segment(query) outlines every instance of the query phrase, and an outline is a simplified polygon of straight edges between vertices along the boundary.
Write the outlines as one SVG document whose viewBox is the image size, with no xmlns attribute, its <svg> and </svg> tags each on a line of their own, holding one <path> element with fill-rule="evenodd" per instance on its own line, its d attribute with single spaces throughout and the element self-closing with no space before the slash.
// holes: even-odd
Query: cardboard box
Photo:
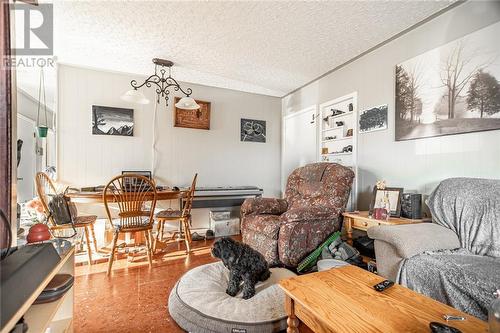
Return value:
<svg viewBox="0 0 500 333">
<path fill-rule="evenodd" d="M 218 221 L 229 220 L 231 217 L 231 211 L 210 211 L 210 220 Z"/>
<path fill-rule="evenodd" d="M 211 228 L 214 232 L 215 233 L 215 237 L 219 237 L 235 235 L 239 235 L 240 233 L 240 219 L 238 218 L 233 218 L 231 219 L 218 221 L 214 220 L 211 220 Z"/>
</svg>

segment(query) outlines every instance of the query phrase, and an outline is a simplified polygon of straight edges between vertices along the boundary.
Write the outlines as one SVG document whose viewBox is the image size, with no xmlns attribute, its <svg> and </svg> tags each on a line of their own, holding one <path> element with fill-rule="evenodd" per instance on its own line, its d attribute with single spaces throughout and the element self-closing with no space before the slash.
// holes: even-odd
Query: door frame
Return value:
<svg viewBox="0 0 500 333">
<path fill-rule="evenodd" d="M 317 133 L 318 129 L 318 123 L 316 122 L 318 115 L 318 106 L 316 103 L 305 108 L 303 108 L 296 112 L 291 113 L 283 117 L 281 129 L 282 136 L 281 137 L 282 146 L 281 153 L 281 184 L 282 196 L 283 198 L 286 185 L 286 181 L 288 176 L 284 174 L 284 167 L 285 145 L 285 138 L 286 120 L 290 119 L 309 112 L 313 111 L 314 118 L 315 124 L 315 141 L 316 161 L 319 158 L 316 147 L 318 146 L 318 137 Z"/>
<path fill-rule="evenodd" d="M 35 194 L 34 182 L 37 170 L 37 143 L 38 145 L 36 134 L 36 121 L 19 113 L 17 113 L 17 117 L 22 119 L 31 123 L 33 127 L 34 141 L 33 140 L 34 145 L 31 147 L 31 151 L 33 155 L 35 158 L 33 162 L 34 162 L 32 166 L 33 168 L 32 173 L 33 171 L 33 181 L 31 185 L 33 189 L 33 194 Z M 19 180 L 17 176 L 19 176 L 16 172 L 16 186 Z M 17 160 L 16 163 L 17 165 Z"/>
</svg>

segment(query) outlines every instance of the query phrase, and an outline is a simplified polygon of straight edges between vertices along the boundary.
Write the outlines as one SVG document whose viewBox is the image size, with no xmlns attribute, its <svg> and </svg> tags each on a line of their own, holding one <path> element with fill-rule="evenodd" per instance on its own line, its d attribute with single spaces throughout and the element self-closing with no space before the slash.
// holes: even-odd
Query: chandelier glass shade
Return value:
<svg viewBox="0 0 500 333">
<path fill-rule="evenodd" d="M 200 108 L 200 105 L 196 103 L 196 102 L 193 98 L 189 97 L 182 97 L 175 105 L 176 107 L 180 109 L 191 110 L 196 110 Z"/>
<path fill-rule="evenodd" d="M 133 88 L 120 97 L 126 101 L 141 104 L 148 104 L 149 101 L 138 89 L 144 86 L 148 87 L 154 87 L 157 95 L 157 103 L 159 103 L 160 99 L 164 99 L 167 107 L 169 99 L 170 89 L 171 88 L 175 91 L 181 91 L 185 96 L 175 105 L 179 108 L 191 110 L 198 109 L 201 107 L 189 96 L 192 94 L 192 89 L 188 87 L 185 91 L 171 75 L 171 68 L 173 65 L 172 61 L 162 59 L 154 58 L 153 62 L 155 65 L 155 73 L 147 78 L 143 83 L 138 84 L 136 80 L 132 80 L 130 83 Z"/>
<path fill-rule="evenodd" d="M 148 104 L 151 102 L 144 95 L 144 94 L 136 89 L 131 89 L 121 96 L 121 99 L 128 102 L 139 104 Z"/>
</svg>

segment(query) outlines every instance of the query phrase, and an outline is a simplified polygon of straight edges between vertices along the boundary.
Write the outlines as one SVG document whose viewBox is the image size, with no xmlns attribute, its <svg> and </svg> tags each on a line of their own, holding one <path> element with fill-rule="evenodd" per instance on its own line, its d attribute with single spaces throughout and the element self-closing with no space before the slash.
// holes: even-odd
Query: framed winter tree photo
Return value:
<svg viewBox="0 0 500 333">
<path fill-rule="evenodd" d="M 496 23 L 447 44 L 406 61 L 396 66 L 395 117 L 395 137 L 397 141 L 456 134 L 500 129 L 500 49 L 500 44 L 497 39 L 500 34 L 500 23 Z"/>
</svg>

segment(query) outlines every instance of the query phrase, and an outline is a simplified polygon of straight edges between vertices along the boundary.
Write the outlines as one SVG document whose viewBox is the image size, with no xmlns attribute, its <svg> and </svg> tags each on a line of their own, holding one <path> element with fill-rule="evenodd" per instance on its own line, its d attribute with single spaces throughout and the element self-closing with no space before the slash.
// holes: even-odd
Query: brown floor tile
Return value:
<svg viewBox="0 0 500 333">
<path fill-rule="evenodd" d="M 101 263 L 89 266 L 85 265 L 76 266 L 74 331 L 87 333 L 100 332 L 162 332 L 175 333 L 184 331 L 172 320 L 168 312 L 167 301 L 171 290 L 180 277 L 189 270 L 200 265 L 216 261 L 210 254 L 211 241 L 193 242 L 192 254 L 186 255 L 183 243 L 174 242 L 167 245 L 164 251 L 155 255 L 153 267 L 149 268 L 146 258 L 135 257 L 134 262 L 123 259 L 117 260 L 113 265 L 113 271 L 110 277 L 106 276 L 107 263 Z"/>
</svg>

